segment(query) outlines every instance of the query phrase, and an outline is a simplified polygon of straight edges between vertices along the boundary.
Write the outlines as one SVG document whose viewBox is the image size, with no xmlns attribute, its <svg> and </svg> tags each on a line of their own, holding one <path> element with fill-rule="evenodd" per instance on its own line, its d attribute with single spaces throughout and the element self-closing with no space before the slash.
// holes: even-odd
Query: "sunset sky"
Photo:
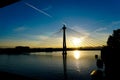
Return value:
<svg viewBox="0 0 120 80">
<path fill-rule="evenodd" d="M 120 28 L 120 0 L 21 0 L 21 1 L 2 8 L 0 8 L 0 47 L 11 47 L 20 46 L 41 47 L 62 47 L 62 32 L 61 30 L 63 26 L 63 24 L 65 24 L 67 28 L 66 32 L 68 37 L 67 38 L 67 45 L 68 47 L 89 46 L 101 46 L 106 44 L 106 39 L 107 41 L 108 36 L 112 34 L 113 30 Z"/>
</svg>

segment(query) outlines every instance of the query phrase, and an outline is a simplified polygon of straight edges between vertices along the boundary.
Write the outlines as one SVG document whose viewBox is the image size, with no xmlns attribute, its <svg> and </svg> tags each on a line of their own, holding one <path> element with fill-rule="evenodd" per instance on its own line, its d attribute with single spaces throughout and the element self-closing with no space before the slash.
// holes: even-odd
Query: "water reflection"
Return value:
<svg viewBox="0 0 120 80">
<path fill-rule="evenodd" d="M 64 76 L 64 80 L 67 80 L 67 52 L 66 51 L 64 52 L 63 50 L 63 64 Z"/>
<path fill-rule="evenodd" d="M 32 53 L 29 55 L 0 55 L 0 71 L 5 71 L 22 75 L 35 78 L 39 80 L 72 80 L 90 80 L 89 77 L 89 72 L 94 69 L 96 69 L 96 65 L 94 55 L 96 54 L 100 56 L 100 51 L 67 51 L 67 54 L 63 56 L 61 51 L 57 52 L 50 52 L 48 53 L 44 52 Z M 77 59 L 73 56 L 77 54 L 77 58 L 79 55 L 79 59 Z"/>
<path fill-rule="evenodd" d="M 75 59 L 79 59 L 81 56 L 80 51 L 77 50 L 73 52 L 73 55 Z"/>
<path fill-rule="evenodd" d="M 63 51 L 62 55 L 63 53 L 62 57 L 63 55 L 63 64 L 64 76 L 64 80 L 68 80 L 67 65 L 67 52 L 65 51 Z M 75 71 L 81 72 L 80 71 L 79 60 L 78 60 L 81 56 L 80 51 L 76 50 L 74 52 L 73 50 L 73 55 L 75 59 L 76 59 L 74 65 L 75 63 L 76 69 Z M 76 60 L 77 60 L 77 61 L 76 62 Z"/>
</svg>

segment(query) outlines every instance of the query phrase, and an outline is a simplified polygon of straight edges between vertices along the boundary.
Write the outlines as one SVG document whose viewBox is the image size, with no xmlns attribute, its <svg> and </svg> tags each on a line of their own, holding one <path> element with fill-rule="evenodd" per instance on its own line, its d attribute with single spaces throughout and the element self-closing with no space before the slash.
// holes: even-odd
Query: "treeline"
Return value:
<svg viewBox="0 0 120 80">
<path fill-rule="evenodd" d="M 57 51 L 61 51 L 64 49 L 62 48 L 31 48 L 27 46 L 17 46 L 14 48 L 0 48 L 0 54 L 21 54 L 33 52 L 48 52 Z M 67 51 L 72 50 L 101 50 L 102 47 L 98 46 L 100 47 L 87 47 L 73 48 L 68 48 L 65 50 L 69 50 Z"/>
</svg>

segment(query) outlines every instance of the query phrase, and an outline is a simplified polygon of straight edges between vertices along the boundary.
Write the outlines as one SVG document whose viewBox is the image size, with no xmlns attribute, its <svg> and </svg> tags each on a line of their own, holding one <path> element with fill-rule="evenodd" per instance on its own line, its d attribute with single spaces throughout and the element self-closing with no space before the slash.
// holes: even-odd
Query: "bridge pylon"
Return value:
<svg viewBox="0 0 120 80">
<path fill-rule="evenodd" d="M 66 26 L 64 24 L 62 28 L 63 30 L 63 55 L 67 55 L 67 52 L 66 49 L 67 51 L 66 46 Z"/>
</svg>

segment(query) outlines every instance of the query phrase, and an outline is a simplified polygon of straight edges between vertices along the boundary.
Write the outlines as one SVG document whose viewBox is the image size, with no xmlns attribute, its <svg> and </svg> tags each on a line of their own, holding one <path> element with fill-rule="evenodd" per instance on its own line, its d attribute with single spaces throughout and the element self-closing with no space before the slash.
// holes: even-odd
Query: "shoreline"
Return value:
<svg viewBox="0 0 120 80">
<path fill-rule="evenodd" d="M 18 47 L 16 48 L 0 48 L 0 54 L 24 54 L 32 52 L 50 52 L 59 51 L 63 51 L 63 48 L 36 48 L 22 47 Z M 89 47 L 85 48 L 66 48 L 66 51 L 79 50 L 101 50 L 102 47 Z"/>
</svg>

